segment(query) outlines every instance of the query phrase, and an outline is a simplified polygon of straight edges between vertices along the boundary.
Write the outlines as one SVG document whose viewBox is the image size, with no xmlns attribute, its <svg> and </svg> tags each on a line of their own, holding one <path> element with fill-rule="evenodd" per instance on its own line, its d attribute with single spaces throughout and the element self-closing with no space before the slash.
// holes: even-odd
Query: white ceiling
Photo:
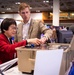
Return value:
<svg viewBox="0 0 74 75">
<path fill-rule="evenodd" d="M 18 12 L 18 8 L 19 4 L 14 4 L 17 2 L 25 2 L 29 4 L 32 8 L 31 11 L 35 12 L 39 10 L 42 11 L 52 11 L 53 7 L 53 0 L 48 0 L 50 2 L 47 3 L 42 1 L 45 1 L 43 0 L 0 0 L 0 12 Z M 68 11 L 71 12 L 69 11 L 74 12 L 74 0 L 60 0 L 60 10 L 63 11 Z M 46 0 L 44 0 L 46 1 L 48 1 Z M 10 9 L 11 7 L 11 11 Z M 8 9 L 8 10 L 7 11 L 7 9 Z"/>
</svg>

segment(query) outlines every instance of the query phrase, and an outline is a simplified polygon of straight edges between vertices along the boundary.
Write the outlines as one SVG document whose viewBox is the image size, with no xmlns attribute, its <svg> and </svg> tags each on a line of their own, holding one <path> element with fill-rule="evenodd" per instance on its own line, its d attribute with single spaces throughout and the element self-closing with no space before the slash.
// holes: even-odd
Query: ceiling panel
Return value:
<svg viewBox="0 0 74 75">
<path fill-rule="evenodd" d="M 31 11 L 34 12 L 38 10 L 43 11 L 52 11 L 53 9 L 53 0 L 48 0 L 50 2 L 44 2 L 47 1 L 47 0 L 43 1 L 45 0 L 0 0 L 0 12 L 18 12 L 18 8 L 19 4 L 14 4 L 17 2 L 25 2 L 29 4 L 32 8 Z M 60 0 L 60 10 L 63 11 L 69 11 L 74 12 L 74 0 Z"/>
</svg>

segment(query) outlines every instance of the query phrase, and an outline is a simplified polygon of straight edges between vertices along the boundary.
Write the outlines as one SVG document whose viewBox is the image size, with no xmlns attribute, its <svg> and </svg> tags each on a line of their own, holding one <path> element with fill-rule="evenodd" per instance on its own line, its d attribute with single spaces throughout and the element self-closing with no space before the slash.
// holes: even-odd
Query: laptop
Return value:
<svg viewBox="0 0 74 75">
<path fill-rule="evenodd" d="M 36 55 L 35 64 L 34 71 L 34 75 L 59 75 L 60 71 L 61 65 L 63 54 L 63 49 L 59 49 L 55 50 L 44 50 L 40 51 L 42 50 L 37 51 Z"/>
</svg>

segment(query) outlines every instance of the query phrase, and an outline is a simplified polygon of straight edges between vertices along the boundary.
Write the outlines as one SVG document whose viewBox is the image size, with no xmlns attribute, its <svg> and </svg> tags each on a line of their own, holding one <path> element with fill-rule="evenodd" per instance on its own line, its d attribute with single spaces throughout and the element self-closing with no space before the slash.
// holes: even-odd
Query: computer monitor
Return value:
<svg viewBox="0 0 74 75">
<path fill-rule="evenodd" d="M 70 43 L 73 36 L 73 32 L 69 30 L 59 30 L 58 33 L 58 42 L 61 43 Z"/>
</svg>

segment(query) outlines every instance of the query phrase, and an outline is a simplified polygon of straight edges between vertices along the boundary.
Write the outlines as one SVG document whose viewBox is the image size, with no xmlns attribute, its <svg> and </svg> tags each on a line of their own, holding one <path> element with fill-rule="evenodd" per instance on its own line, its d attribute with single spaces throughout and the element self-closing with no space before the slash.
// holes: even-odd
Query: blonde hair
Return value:
<svg viewBox="0 0 74 75">
<path fill-rule="evenodd" d="M 20 11 L 26 8 L 29 8 L 30 11 L 30 6 L 26 3 L 21 3 L 19 6 L 19 11 Z"/>
</svg>

